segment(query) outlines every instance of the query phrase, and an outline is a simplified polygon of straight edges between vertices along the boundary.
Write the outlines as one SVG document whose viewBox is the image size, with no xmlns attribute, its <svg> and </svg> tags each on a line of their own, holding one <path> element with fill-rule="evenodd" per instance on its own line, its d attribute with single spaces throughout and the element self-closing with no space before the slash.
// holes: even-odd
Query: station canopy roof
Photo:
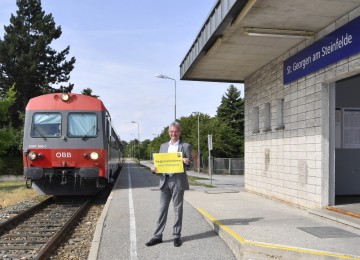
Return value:
<svg viewBox="0 0 360 260">
<path fill-rule="evenodd" d="M 190 49 L 184 58 L 180 66 L 180 79 L 185 80 L 225 82 L 243 82 L 246 77 L 305 40 L 311 38 L 315 34 L 353 10 L 360 6 L 360 0 L 218 0 L 206 20 Z M 338 23 L 345 23 L 339 19 Z"/>
</svg>

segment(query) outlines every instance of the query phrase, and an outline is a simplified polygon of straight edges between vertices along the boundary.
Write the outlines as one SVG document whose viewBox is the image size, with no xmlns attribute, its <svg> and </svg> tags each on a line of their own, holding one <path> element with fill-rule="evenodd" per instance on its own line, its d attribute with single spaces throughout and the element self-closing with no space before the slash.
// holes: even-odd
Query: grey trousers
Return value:
<svg viewBox="0 0 360 260">
<path fill-rule="evenodd" d="M 167 220 L 168 210 L 171 199 L 172 199 L 175 218 L 173 229 L 173 238 L 180 238 L 181 236 L 182 223 L 183 211 L 183 204 L 184 190 L 180 190 L 176 188 L 174 181 L 174 177 L 169 177 L 167 176 L 164 184 L 161 190 L 160 199 L 160 208 L 159 217 L 157 222 L 157 226 L 154 233 L 154 238 L 162 238 L 162 234 L 165 228 Z"/>
</svg>

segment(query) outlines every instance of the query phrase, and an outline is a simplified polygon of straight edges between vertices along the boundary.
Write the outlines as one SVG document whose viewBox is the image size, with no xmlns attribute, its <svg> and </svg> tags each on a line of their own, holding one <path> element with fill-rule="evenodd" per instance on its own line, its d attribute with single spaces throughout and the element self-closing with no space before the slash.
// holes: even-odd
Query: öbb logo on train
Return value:
<svg viewBox="0 0 360 260">
<path fill-rule="evenodd" d="M 55 154 L 56 158 L 70 158 L 72 157 L 71 152 L 58 152 Z"/>
</svg>

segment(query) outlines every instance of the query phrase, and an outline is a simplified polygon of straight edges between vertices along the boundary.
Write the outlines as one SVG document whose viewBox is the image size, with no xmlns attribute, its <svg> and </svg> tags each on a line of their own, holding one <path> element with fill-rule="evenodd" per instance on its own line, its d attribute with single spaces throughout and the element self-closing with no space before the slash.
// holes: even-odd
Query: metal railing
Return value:
<svg viewBox="0 0 360 260">
<path fill-rule="evenodd" d="M 212 170 L 212 174 L 222 174 L 235 175 L 239 175 L 244 174 L 244 159 L 240 158 L 211 158 Z M 201 172 L 205 173 L 209 173 L 209 159 L 207 158 L 202 158 L 201 162 Z M 198 170 L 197 169 L 197 165 L 195 168 L 194 166 L 194 171 Z"/>
<path fill-rule="evenodd" d="M 197 36 L 189 51 L 185 56 L 180 66 L 180 78 L 185 74 L 188 69 L 197 57 L 216 30 L 220 25 L 228 14 L 231 9 L 238 0 L 218 0 L 209 15 Z"/>
</svg>

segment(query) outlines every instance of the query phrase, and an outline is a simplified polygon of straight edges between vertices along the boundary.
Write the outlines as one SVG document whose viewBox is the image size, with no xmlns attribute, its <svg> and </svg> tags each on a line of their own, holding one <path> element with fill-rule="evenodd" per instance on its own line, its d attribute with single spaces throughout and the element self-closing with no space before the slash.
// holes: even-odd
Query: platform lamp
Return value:
<svg viewBox="0 0 360 260">
<path fill-rule="evenodd" d="M 138 127 L 138 148 L 139 162 L 140 164 L 140 139 L 139 126 L 139 122 L 133 121 L 130 122 L 132 123 L 136 123 Z"/>
<path fill-rule="evenodd" d="M 131 154 L 134 159 L 135 157 L 135 134 L 129 134 L 133 136 L 134 140 L 133 144 L 131 150 L 132 148 L 132 153 Z"/>
<path fill-rule="evenodd" d="M 198 134 L 198 173 L 200 173 L 200 118 L 199 120 L 200 116 L 200 112 L 195 112 L 191 113 L 198 116 L 198 123 L 197 121 L 198 130 L 197 128 Z"/>
<path fill-rule="evenodd" d="M 154 76 L 162 79 L 169 79 L 174 81 L 175 87 L 175 118 L 174 123 L 176 120 L 176 80 L 165 75 L 161 74 L 158 74 Z"/>
</svg>

